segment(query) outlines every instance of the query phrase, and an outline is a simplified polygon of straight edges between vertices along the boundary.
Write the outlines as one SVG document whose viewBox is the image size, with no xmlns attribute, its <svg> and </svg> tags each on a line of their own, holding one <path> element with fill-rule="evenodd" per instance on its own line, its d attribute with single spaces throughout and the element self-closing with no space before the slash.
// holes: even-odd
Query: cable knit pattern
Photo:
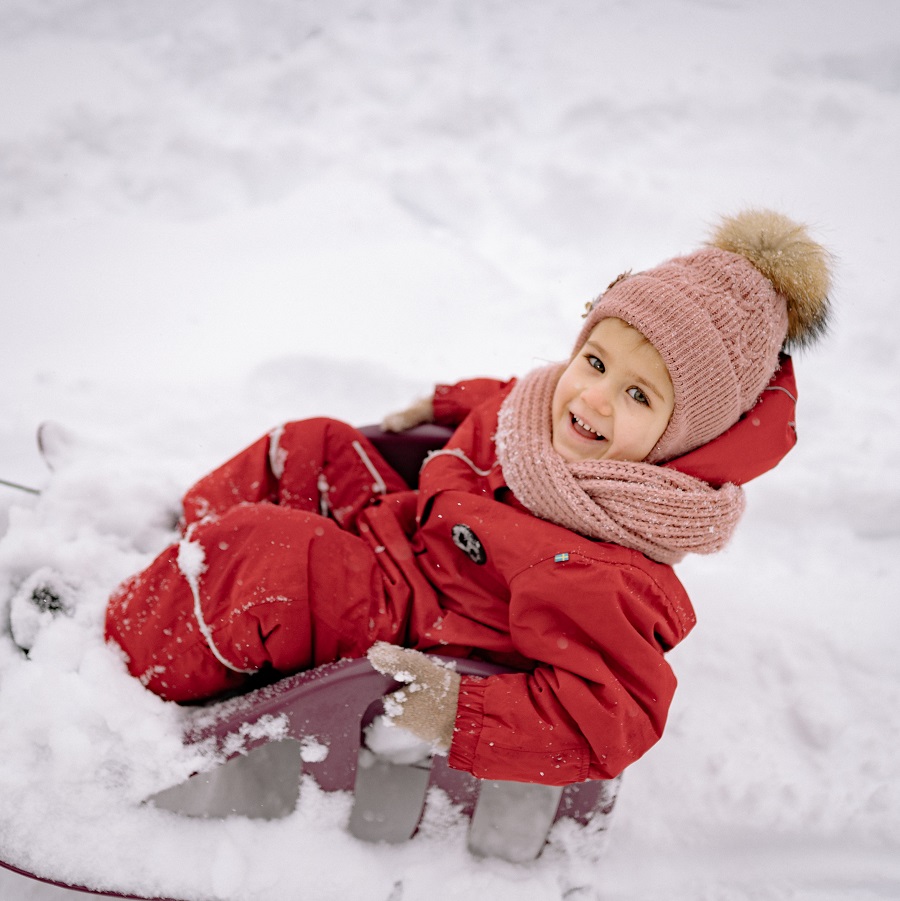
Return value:
<svg viewBox="0 0 900 901">
<path fill-rule="evenodd" d="M 744 509 L 744 494 L 738 486 L 727 484 L 717 489 L 700 480 L 675 470 L 648 463 L 603 460 L 568 463 L 552 448 L 551 405 L 554 389 L 565 364 L 555 364 L 532 371 L 518 382 L 500 409 L 496 439 L 498 458 L 506 481 L 517 498 L 536 516 L 592 538 L 615 543 L 641 552 L 659 562 L 671 564 L 679 561 L 689 552 L 707 554 L 720 550 L 730 538 Z"/>
</svg>

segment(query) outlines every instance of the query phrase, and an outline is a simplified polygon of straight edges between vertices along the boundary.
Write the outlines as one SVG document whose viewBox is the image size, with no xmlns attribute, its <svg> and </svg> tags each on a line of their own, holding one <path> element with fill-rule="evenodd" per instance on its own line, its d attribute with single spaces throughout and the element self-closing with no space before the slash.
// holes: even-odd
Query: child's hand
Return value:
<svg viewBox="0 0 900 901">
<path fill-rule="evenodd" d="M 456 715 L 460 682 L 460 676 L 451 669 L 415 650 L 401 648 L 384 642 L 377 642 L 368 652 L 368 659 L 376 670 L 409 685 L 385 697 L 385 715 L 390 721 L 430 744 L 437 752 L 446 753 L 450 747 Z"/>
<path fill-rule="evenodd" d="M 428 396 L 417 400 L 409 408 L 385 416 L 381 423 L 382 429 L 389 432 L 401 432 L 420 424 L 434 422 L 434 411 L 432 397 Z"/>
</svg>

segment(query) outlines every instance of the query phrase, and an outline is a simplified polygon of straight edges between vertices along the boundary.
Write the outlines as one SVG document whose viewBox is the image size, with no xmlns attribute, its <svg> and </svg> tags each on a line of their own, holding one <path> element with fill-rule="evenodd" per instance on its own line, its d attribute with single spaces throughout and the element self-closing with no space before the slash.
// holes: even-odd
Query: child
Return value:
<svg viewBox="0 0 900 901">
<path fill-rule="evenodd" d="M 368 655 L 376 668 L 417 684 L 396 696 L 388 711 L 396 723 L 449 757 L 449 764 L 484 778 L 560 784 L 614 776 L 653 745 L 662 733 L 676 682 L 663 655 L 688 633 L 696 621 L 689 601 L 671 566 L 688 552 L 713 553 L 727 542 L 743 509 L 741 484 L 774 466 L 794 444 L 792 364 L 781 348 L 806 344 L 823 332 L 828 311 L 829 257 L 798 225 L 772 212 L 752 211 L 724 221 L 707 247 L 643 273 L 621 275 L 590 307 L 569 362 L 538 369 L 516 382 L 481 379 L 436 388 L 433 397 L 388 420 L 397 429 L 430 419 L 457 427 L 447 447 L 426 460 L 417 491 L 410 491 L 362 434 L 344 423 L 323 419 L 289 423 L 264 437 L 192 487 L 184 498 L 183 538 L 116 591 L 107 610 L 106 635 L 124 650 L 129 670 L 153 691 L 176 702 L 207 698 L 245 685 L 254 673 L 285 674 L 344 657 Z M 511 671 L 487 678 L 461 677 L 418 651 L 492 660 Z"/>
</svg>

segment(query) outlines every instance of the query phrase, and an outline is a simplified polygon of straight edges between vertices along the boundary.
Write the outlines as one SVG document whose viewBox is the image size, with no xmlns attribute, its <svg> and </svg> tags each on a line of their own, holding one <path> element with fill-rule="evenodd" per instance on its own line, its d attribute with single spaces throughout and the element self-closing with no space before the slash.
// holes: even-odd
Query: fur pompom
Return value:
<svg viewBox="0 0 900 901">
<path fill-rule="evenodd" d="M 732 217 L 724 218 L 710 241 L 711 246 L 744 256 L 770 281 L 787 302 L 789 324 L 785 344 L 787 348 L 804 346 L 812 343 L 827 331 L 830 303 L 828 295 L 831 285 L 831 257 L 827 250 L 810 238 L 805 227 L 776 212 L 765 210 L 749 210 Z"/>
</svg>

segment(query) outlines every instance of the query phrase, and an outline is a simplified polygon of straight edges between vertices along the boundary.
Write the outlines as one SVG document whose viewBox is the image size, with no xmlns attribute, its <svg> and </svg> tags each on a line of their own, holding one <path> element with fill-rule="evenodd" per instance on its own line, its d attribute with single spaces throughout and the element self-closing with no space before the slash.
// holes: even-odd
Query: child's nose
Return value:
<svg viewBox="0 0 900 901">
<path fill-rule="evenodd" d="M 585 393 L 584 398 L 588 405 L 598 413 L 604 416 L 609 416 L 612 412 L 612 402 L 609 390 L 605 384 L 595 383 Z"/>
</svg>

